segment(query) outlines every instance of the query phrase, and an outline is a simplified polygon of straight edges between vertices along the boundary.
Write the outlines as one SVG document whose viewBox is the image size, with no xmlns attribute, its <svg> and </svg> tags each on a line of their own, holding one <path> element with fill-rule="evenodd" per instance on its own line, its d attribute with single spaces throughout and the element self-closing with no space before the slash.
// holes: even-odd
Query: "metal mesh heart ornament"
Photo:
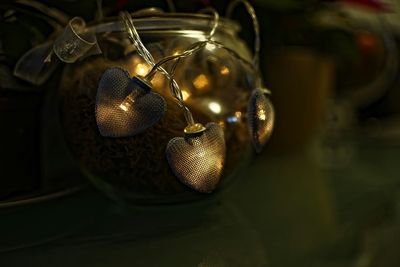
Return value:
<svg viewBox="0 0 400 267">
<path fill-rule="evenodd" d="M 221 176 L 225 162 L 226 153 L 226 149 L 223 130 L 217 123 L 210 123 L 206 125 L 206 130 L 202 133 L 191 135 L 187 135 L 184 137 L 176 137 L 170 140 L 166 149 L 166 157 L 171 169 L 177 178 L 184 184 L 197 191 L 204 193 L 210 193 L 216 188 Z"/>
<path fill-rule="evenodd" d="M 275 117 L 275 113 L 273 105 L 271 101 L 264 94 L 263 90 L 259 89 L 255 89 L 252 93 L 249 100 L 247 113 L 248 117 L 248 127 L 252 142 L 255 149 L 257 153 L 261 152 L 264 146 L 272 134 L 273 130 Z"/>
<path fill-rule="evenodd" d="M 129 74 L 126 70 L 119 68 L 110 68 L 104 72 L 99 83 L 97 92 L 95 109 L 97 125 L 102 136 L 109 137 L 123 137 L 132 136 L 144 131 L 159 121 L 164 115 L 166 108 L 165 100 L 158 94 L 151 91 L 151 86 L 143 80 L 137 77 L 131 78 Z M 128 105 L 123 104 L 127 98 L 130 100 Z"/>
</svg>

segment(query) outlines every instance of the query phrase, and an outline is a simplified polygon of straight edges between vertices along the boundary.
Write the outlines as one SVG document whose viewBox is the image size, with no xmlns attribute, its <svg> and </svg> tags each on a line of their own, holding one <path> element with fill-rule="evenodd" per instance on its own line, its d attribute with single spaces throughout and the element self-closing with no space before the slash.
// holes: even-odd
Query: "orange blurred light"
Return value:
<svg viewBox="0 0 400 267">
<path fill-rule="evenodd" d="M 223 75 L 228 75 L 230 72 L 229 68 L 225 66 L 223 66 L 220 71 L 220 74 Z"/>
<path fill-rule="evenodd" d="M 200 74 L 193 80 L 193 84 L 196 89 L 201 90 L 205 90 L 209 84 L 209 80 L 208 79 L 204 74 Z"/>
</svg>

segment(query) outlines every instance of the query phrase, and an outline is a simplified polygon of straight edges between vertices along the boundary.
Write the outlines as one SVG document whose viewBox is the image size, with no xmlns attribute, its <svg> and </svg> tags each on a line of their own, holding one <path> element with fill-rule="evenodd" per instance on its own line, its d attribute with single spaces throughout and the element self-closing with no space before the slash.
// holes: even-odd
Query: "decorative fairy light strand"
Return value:
<svg viewBox="0 0 400 267">
<path fill-rule="evenodd" d="M 214 36 L 217 29 L 219 25 L 220 18 L 219 14 L 214 8 L 208 7 L 207 8 L 200 10 L 199 13 L 206 13 L 208 12 L 212 14 L 214 18 L 212 24 L 213 25 L 212 28 L 207 37 L 207 39 L 212 40 L 210 39 Z"/>
<path fill-rule="evenodd" d="M 250 136 L 256 151 L 260 152 L 272 133 L 274 122 L 274 111 L 272 103 L 264 94 L 270 92 L 263 87 L 259 68 L 260 37 L 259 24 L 253 7 L 245 0 L 232 2 L 228 9 L 228 15 L 238 3 L 243 3 L 252 18 L 255 36 L 253 60 L 249 62 L 233 50 L 216 41 L 212 40 L 219 25 L 219 15 L 212 7 L 200 11 L 213 13 L 214 18 L 210 32 L 204 35 L 204 39 L 192 44 L 179 54 L 165 57 L 156 63 L 152 55 L 143 43 L 133 22 L 132 15 L 124 11 L 120 15 L 128 35 L 137 52 L 152 68 L 145 77 L 138 75 L 132 77 L 124 68 L 109 68 L 102 76 L 96 96 L 96 119 L 99 129 L 103 136 L 116 137 L 132 136 L 142 132 L 151 127 L 164 116 L 166 109 L 166 103 L 163 97 L 153 90 L 151 82 L 157 71 L 165 75 L 168 80 L 171 94 L 183 111 L 187 125 L 184 129 L 184 137 L 175 137 L 169 140 L 165 151 L 167 160 L 172 172 L 181 182 L 197 191 L 204 193 L 210 193 L 215 189 L 220 179 L 224 168 L 226 156 L 226 147 L 223 129 L 219 124 L 212 122 L 206 124 L 196 123 L 190 110 L 184 101 L 183 92 L 174 78 L 177 67 L 183 58 L 189 57 L 204 48 L 207 44 L 211 44 L 218 48 L 225 49 L 230 55 L 249 67 L 256 76 L 255 85 L 250 96 L 247 108 L 247 122 Z M 164 70 L 163 65 L 170 61 L 174 61 L 169 71 Z M 111 107 L 112 113 L 106 107 Z"/>
<path fill-rule="evenodd" d="M 235 0 L 229 4 L 227 8 L 226 17 L 231 18 L 234 8 L 236 8 L 239 4 L 243 4 L 245 7 L 252 20 L 254 33 L 255 37 L 254 44 L 254 46 L 253 65 L 261 81 L 261 73 L 259 65 L 260 57 L 260 49 L 261 45 L 260 30 L 259 22 L 255 11 L 252 5 L 246 0 Z"/>
<path fill-rule="evenodd" d="M 128 33 L 128 37 L 132 42 L 137 50 L 138 54 L 145 60 L 148 65 L 152 66 L 156 65 L 154 58 L 145 46 L 141 40 L 141 39 L 133 23 L 131 15 L 128 12 L 125 11 L 121 12 L 120 16 L 123 21 L 125 25 L 125 27 Z M 161 72 L 170 80 L 171 78 L 169 74 L 163 67 L 159 66 L 156 68 Z M 176 83 L 176 80 L 172 82 Z"/>
<path fill-rule="evenodd" d="M 266 96 L 266 94 L 270 95 L 271 93 L 263 84 L 259 62 L 260 54 L 260 30 L 258 18 L 252 5 L 246 0 L 235 0 L 227 7 L 227 17 L 231 17 L 233 9 L 239 4 L 242 3 L 245 7 L 252 20 L 255 38 L 254 43 L 254 49 L 253 66 L 256 72 L 256 76 L 257 78 L 255 86 L 250 96 L 247 108 L 247 121 L 249 133 L 252 139 L 253 145 L 257 153 L 261 152 L 264 146 L 270 137 L 274 126 L 275 116 L 274 108 L 272 102 Z"/>
<path fill-rule="evenodd" d="M 184 53 L 174 56 L 166 57 L 156 64 L 151 54 L 147 49 L 143 43 L 133 23 L 131 15 L 127 12 L 121 12 L 121 17 L 125 25 L 128 35 L 129 39 L 131 40 L 138 52 L 151 67 L 152 65 L 152 70 L 146 75 L 145 79 L 150 80 L 154 75 L 156 70 L 161 72 L 170 80 L 171 86 L 171 93 L 177 101 L 179 106 L 183 109 L 186 120 L 189 125 L 193 125 L 194 123 L 193 117 L 189 109 L 185 104 L 183 98 L 182 91 L 177 83 L 170 74 L 170 73 L 163 68 L 162 65 L 169 61 L 174 59 L 178 60 L 182 57 L 186 57 L 196 52 L 205 46 L 209 40 L 213 37 L 219 24 L 219 14 L 212 8 L 207 8 L 201 11 L 203 13 L 208 12 L 212 13 L 214 17 L 213 22 L 213 26 L 210 31 L 205 41 L 195 43 L 188 49 Z"/>
</svg>

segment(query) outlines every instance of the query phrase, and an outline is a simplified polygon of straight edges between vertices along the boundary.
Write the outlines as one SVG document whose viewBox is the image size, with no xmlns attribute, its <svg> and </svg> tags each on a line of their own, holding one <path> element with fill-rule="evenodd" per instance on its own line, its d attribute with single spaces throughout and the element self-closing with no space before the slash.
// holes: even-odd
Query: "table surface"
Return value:
<svg viewBox="0 0 400 267">
<path fill-rule="evenodd" d="M 183 205 L 122 208 L 114 204 L 95 190 L 90 188 L 70 196 L 29 207 L 15 208 L 1 211 L 0 234 L 0 266 L 185 266 L 255 266 L 360 267 L 377 266 L 381 267 L 400 266 L 399 242 L 400 238 L 400 177 L 398 173 L 398 157 L 400 153 L 400 146 L 393 141 L 365 139 L 361 141 L 350 141 L 328 146 L 315 142 L 301 149 L 286 153 L 274 153 L 267 151 L 254 159 L 250 166 L 238 174 L 239 178 L 226 190 L 205 201 Z"/>
</svg>

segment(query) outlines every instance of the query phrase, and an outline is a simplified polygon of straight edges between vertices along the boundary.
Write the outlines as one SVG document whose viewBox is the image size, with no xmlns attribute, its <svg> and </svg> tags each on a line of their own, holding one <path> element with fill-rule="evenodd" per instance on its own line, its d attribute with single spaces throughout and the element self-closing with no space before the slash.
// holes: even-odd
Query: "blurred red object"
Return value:
<svg viewBox="0 0 400 267">
<path fill-rule="evenodd" d="M 377 35 L 367 31 L 363 30 L 356 33 L 355 38 L 356 38 L 356 42 L 358 46 L 363 54 L 368 55 L 379 53 L 384 53 L 384 48 L 382 42 Z"/>
<path fill-rule="evenodd" d="M 379 0 L 339 0 L 339 2 L 340 2 L 366 8 L 378 12 L 388 12 L 392 11 L 392 9 L 390 5 Z"/>
<path fill-rule="evenodd" d="M 117 0 L 116 3 L 116 5 L 117 9 L 121 9 L 125 7 L 124 6 L 128 3 L 128 0 Z"/>
</svg>

